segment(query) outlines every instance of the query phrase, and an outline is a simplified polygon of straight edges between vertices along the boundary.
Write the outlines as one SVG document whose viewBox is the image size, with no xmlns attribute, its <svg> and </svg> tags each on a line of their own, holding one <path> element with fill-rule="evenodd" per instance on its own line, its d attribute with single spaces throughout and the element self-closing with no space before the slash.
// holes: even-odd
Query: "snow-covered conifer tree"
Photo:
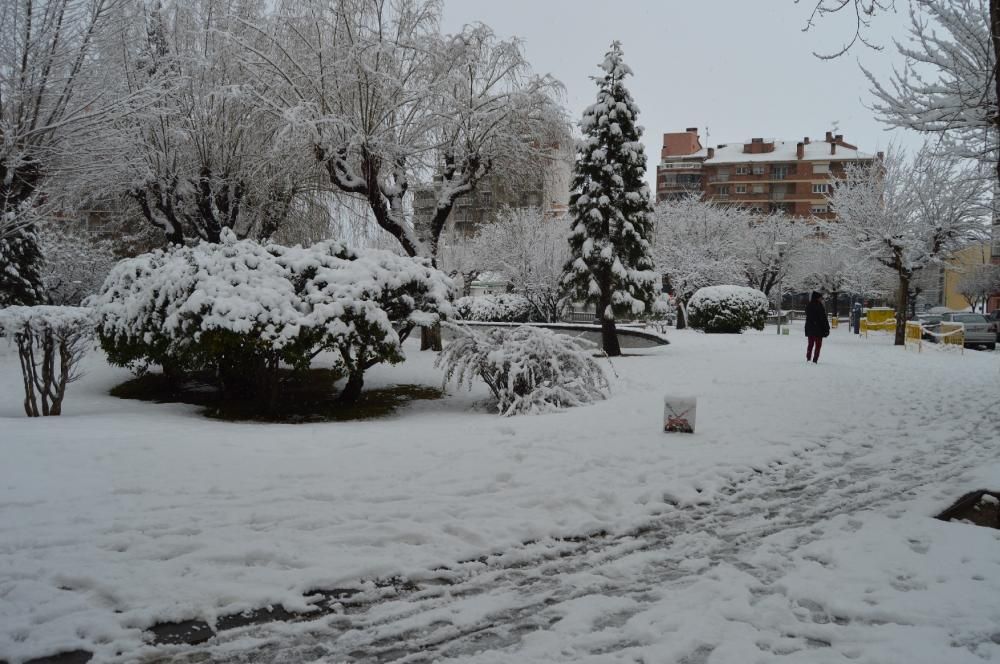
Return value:
<svg viewBox="0 0 1000 664">
<path fill-rule="evenodd" d="M 564 282 L 579 299 L 594 303 L 602 323 L 603 348 L 608 355 L 621 355 L 615 327 L 616 316 L 641 314 L 650 310 L 659 291 L 659 275 L 655 272 L 649 239 L 652 233 L 652 206 L 645 178 L 646 159 L 641 139 L 642 129 L 637 123 L 638 109 L 625 85 L 625 78 L 633 73 L 624 61 L 620 42 L 614 41 L 601 66 L 605 74 L 597 79 L 598 93 L 596 102 L 584 111 L 581 127 L 584 137 L 578 148 L 570 206 L 573 219 L 570 238 L 571 256 L 565 267 Z"/>
<path fill-rule="evenodd" d="M 22 225 L 5 235 L 0 233 L 0 308 L 13 305 L 33 305 L 45 303 L 45 295 L 41 271 L 44 261 L 40 248 L 36 231 L 33 225 Z"/>
</svg>

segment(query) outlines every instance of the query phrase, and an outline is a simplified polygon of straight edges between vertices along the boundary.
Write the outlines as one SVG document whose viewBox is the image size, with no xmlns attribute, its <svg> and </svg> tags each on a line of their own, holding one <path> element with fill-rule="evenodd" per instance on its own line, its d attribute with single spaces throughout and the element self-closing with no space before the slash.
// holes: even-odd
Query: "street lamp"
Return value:
<svg viewBox="0 0 1000 664">
<path fill-rule="evenodd" d="M 781 241 L 774 242 L 774 244 L 778 258 L 777 271 L 777 286 L 776 305 L 777 325 L 776 330 L 777 334 L 781 335 L 781 324 L 782 320 L 781 307 L 782 300 L 781 269 L 781 263 L 783 259 L 785 249 L 788 243 Z"/>
</svg>

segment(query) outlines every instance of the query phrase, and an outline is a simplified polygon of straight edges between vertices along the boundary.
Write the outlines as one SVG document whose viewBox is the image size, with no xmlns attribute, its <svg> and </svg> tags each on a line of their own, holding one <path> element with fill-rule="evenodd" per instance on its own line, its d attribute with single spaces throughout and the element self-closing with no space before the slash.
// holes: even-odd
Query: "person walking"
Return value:
<svg viewBox="0 0 1000 664">
<path fill-rule="evenodd" d="M 822 299 L 822 294 L 814 291 L 806 308 L 805 334 L 808 339 L 806 359 L 814 363 L 818 363 L 823 340 L 830 332 L 830 326 Z"/>
</svg>

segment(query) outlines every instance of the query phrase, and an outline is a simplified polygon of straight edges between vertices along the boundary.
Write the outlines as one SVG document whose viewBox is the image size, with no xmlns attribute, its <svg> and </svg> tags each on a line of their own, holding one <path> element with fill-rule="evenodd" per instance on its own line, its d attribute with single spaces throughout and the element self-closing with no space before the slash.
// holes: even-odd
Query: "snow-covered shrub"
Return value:
<svg viewBox="0 0 1000 664">
<path fill-rule="evenodd" d="M 470 385 L 477 376 L 484 381 L 497 399 L 500 414 L 506 416 L 519 414 L 547 412 L 559 408 L 576 406 L 607 398 L 608 380 L 591 355 L 596 345 L 585 340 L 558 335 L 550 330 L 530 326 L 496 329 L 480 332 L 452 324 L 455 337 L 444 349 L 438 359 L 437 366 L 445 368 L 445 383 L 453 379 L 460 385 Z"/>
<path fill-rule="evenodd" d="M 765 325 L 769 303 L 766 295 L 761 291 L 743 286 L 725 285 L 700 288 L 692 297 L 688 305 L 688 314 L 691 327 L 703 330 L 708 333 L 739 333 L 748 328 L 762 330 Z"/>
<path fill-rule="evenodd" d="M 464 320 L 480 322 L 527 322 L 531 316 L 532 308 L 530 301 L 522 295 L 510 293 L 462 297 L 455 301 L 455 309 L 458 316 Z"/>
<path fill-rule="evenodd" d="M 31 417 L 60 415 L 67 384 L 79 378 L 79 363 L 85 354 L 94 335 L 93 314 L 88 308 L 39 305 L 35 306 L 12 306 L 0 310 L 0 332 L 12 340 L 18 348 L 25 394 L 24 406 L 26 414 Z"/>
<path fill-rule="evenodd" d="M 221 243 L 159 250 L 122 262 L 114 268 L 94 301 L 101 344 L 113 363 L 140 369 L 159 363 L 165 371 L 216 370 L 223 390 L 242 389 L 258 396 L 273 397 L 280 364 L 304 370 L 321 350 L 335 351 L 349 382 L 341 397 L 349 401 L 360 395 L 364 371 L 380 362 L 402 361 L 401 343 L 415 326 L 431 326 L 450 313 L 450 280 L 424 260 L 402 257 L 387 251 L 351 249 L 336 241 L 324 241 L 306 248 L 259 244 L 251 240 L 239 240 L 227 229 Z"/>
</svg>

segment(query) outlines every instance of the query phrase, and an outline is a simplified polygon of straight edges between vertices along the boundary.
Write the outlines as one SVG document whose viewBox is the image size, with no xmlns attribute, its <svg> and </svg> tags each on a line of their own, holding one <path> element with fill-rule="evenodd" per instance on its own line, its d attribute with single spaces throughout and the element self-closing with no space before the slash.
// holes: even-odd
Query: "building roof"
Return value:
<svg viewBox="0 0 1000 664">
<path fill-rule="evenodd" d="M 705 163 L 710 165 L 721 164 L 755 162 L 786 161 L 790 162 L 797 161 L 797 141 L 784 141 L 774 140 L 774 151 L 750 154 L 744 152 L 744 142 L 728 143 L 716 148 L 714 158 L 707 159 L 707 151 L 699 151 L 705 153 L 706 158 Z M 868 160 L 874 159 L 874 155 L 838 144 L 834 155 L 830 153 L 830 143 L 820 140 L 804 144 L 804 152 L 803 161 L 835 161 Z"/>
</svg>

